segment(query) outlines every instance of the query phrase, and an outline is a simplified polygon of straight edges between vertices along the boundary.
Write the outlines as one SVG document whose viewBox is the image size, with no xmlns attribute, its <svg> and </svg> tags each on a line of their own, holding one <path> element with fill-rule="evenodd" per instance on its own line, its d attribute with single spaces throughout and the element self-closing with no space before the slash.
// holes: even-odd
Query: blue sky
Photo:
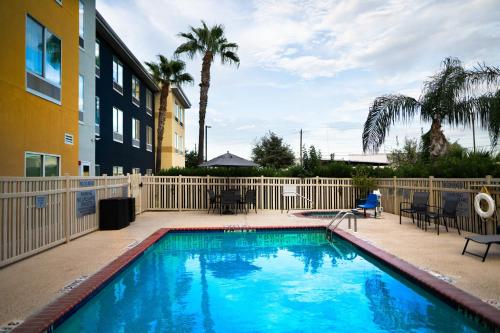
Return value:
<svg viewBox="0 0 500 333">
<path fill-rule="evenodd" d="M 467 67 L 480 62 L 500 66 L 500 4 L 499 0 L 455 1 L 437 1 L 319 0 L 97 0 L 97 8 L 134 53 L 142 61 L 151 61 L 159 52 L 169 57 L 182 41 L 176 34 L 198 24 L 203 19 L 209 24 L 224 24 L 228 40 L 239 43 L 240 67 L 221 66 L 219 62 L 213 63 L 206 122 L 210 126 L 207 155 L 211 158 L 228 150 L 243 157 L 250 157 L 252 144 L 269 130 L 281 135 L 298 153 L 300 128 L 304 130 L 304 144 L 318 147 L 324 156 L 361 153 L 361 131 L 371 103 L 377 96 L 388 93 L 402 93 L 418 98 L 424 79 L 439 69 L 440 63 L 447 56 L 459 57 Z M 183 87 L 193 106 L 187 113 L 186 147 L 191 150 L 197 144 L 200 60 L 186 60 L 188 70 L 195 77 L 195 85 Z M 417 117 L 412 123 L 395 125 L 380 152 L 388 152 L 404 142 L 404 137 L 413 138 L 428 130 L 429 124 L 421 123 Z M 472 148 L 472 133 L 470 129 L 445 127 L 445 133 L 450 139 Z M 477 146 L 489 148 L 488 132 L 478 130 Z"/>
</svg>

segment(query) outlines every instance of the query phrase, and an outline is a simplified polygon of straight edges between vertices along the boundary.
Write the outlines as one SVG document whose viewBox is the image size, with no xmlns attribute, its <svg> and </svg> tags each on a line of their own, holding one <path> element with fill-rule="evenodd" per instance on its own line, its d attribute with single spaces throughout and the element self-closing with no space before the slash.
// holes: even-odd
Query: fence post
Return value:
<svg viewBox="0 0 500 333">
<path fill-rule="evenodd" d="M 179 175 L 178 178 L 177 194 L 178 200 L 178 210 L 179 212 L 182 211 L 182 189 L 181 187 L 182 175 Z"/>
<path fill-rule="evenodd" d="M 399 210 L 397 206 L 397 177 L 395 176 L 393 176 L 393 213 L 395 214 L 399 214 Z"/>
<path fill-rule="evenodd" d="M 491 175 L 487 175 L 486 178 L 486 185 L 490 185 L 492 181 L 492 177 Z"/>
<path fill-rule="evenodd" d="M 109 198 L 108 183 L 107 173 L 103 175 L 104 180 L 105 194 L 105 198 Z"/>
<path fill-rule="evenodd" d="M 319 209 L 319 204 L 318 206 L 319 198 L 319 176 L 315 176 L 316 180 L 315 189 L 316 187 L 315 202 L 314 209 Z"/>
<path fill-rule="evenodd" d="M 433 191 L 434 183 L 433 185 L 434 180 L 434 176 L 429 176 L 429 205 L 432 206 L 434 205 L 434 200 Z"/>
<path fill-rule="evenodd" d="M 65 209 L 65 221 L 64 225 L 65 237 L 65 242 L 69 244 L 70 238 L 70 180 L 68 176 L 65 176 L 65 204 L 66 202 Z"/>
<path fill-rule="evenodd" d="M 260 209 L 263 209 L 264 207 L 263 203 L 264 191 L 264 177 L 262 174 L 260 177 L 260 192 L 259 197 L 260 205 Z"/>
</svg>

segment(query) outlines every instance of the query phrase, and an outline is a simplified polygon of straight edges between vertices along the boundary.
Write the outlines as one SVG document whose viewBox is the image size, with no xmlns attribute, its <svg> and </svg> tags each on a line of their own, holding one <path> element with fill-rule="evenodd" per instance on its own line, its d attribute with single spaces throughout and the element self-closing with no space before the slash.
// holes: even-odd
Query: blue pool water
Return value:
<svg viewBox="0 0 500 333">
<path fill-rule="evenodd" d="M 328 242 L 322 230 L 294 230 L 290 231 L 261 231 L 244 233 L 196 232 L 169 233 L 126 269 L 57 328 L 56 332 L 359 332 L 477 332 L 483 329 L 450 307 L 358 251 L 350 243 L 340 240 Z"/>
</svg>

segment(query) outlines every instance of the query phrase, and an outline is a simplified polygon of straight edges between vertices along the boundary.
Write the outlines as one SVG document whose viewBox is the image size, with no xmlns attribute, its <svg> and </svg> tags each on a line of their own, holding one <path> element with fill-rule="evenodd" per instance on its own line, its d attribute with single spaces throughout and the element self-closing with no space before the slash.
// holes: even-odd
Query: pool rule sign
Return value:
<svg viewBox="0 0 500 333">
<path fill-rule="evenodd" d="M 78 191 L 76 194 L 76 199 L 77 217 L 82 217 L 86 215 L 96 214 L 96 190 L 85 190 L 83 191 Z M 95 180 L 80 180 L 80 187 L 91 187 L 95 186 Z"/>
</svg>

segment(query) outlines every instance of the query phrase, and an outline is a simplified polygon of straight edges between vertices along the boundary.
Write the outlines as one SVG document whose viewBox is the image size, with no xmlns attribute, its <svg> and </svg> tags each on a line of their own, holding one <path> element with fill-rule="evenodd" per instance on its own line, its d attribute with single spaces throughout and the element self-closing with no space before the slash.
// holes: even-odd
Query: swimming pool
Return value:
<svg viewBox="0 0 500 333">
<path fill-rule="evenodd" d="M 443 302 L 373 259 L 348 242 L 340 239 L 331 242 L 325 239 L 325 229 L 259 230 L 255 232 L 169 232 L 62 323 L 55 328 L 55 332 L 260 332 L 366 331 L 381 332 L 395 331 L 480 332 L 482 328 Z"/>
</svg>

